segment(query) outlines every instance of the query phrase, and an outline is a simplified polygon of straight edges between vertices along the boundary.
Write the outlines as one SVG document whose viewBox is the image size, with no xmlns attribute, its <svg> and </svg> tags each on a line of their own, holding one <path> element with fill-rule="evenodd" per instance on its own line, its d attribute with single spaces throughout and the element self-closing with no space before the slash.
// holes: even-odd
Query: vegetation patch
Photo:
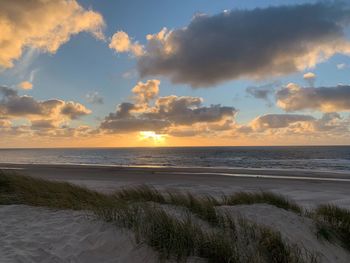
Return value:
<svg viewBox="0 0 350 263">
<path fill-rule="evenodd" d="M 296 212 L 302 211 L 291 202 L 281 196 L 265 193 L 259 193 L 259 195 L 241 193 L 224 197 L 221 201 L 210 196 L 195 196 L 191 194 L 170 192 L 162 193 L 153 188 L 145 186 L 121 190 L 111 195 L 107 195 L 62 182 L 55 182 L 18 175 L 1 173 L 0 178 L 0 204 L 22 204 L 59 209 L 87 210 L 94 213 L 98 218 L 116 225 L 133 231 L 137 242 L 146 244 L 159 253 L 161 259 L 172 259 L 178 261 L 185 261 L 187 257 L 191 256 L 203 258 L 210 262 L 274 262 L 282 263 L 317 262 L 317 257 L 294 244 L 290 244 L 283 240 L 280 233 L 270 228 L 252 223 L 243 218 L 233 218 L 227 214 L 217 213 L 216 206 L 232 204 L 253 204 L 254 200 L 258 203 L 267 203 Z M 188 216 L 184 218 L 178 218 L 168 213 L 158 204 L 167 204 L 187 208 L 189 212 Z M 338 221 L 334 222 L 326 217 L 326 213 L 320 209 L 318 213 L 324 215 L 324 222 L 338 229 L 345 229 L 346 223 Z M 210 223 L 210 227 L 205 227 L 193 221 L 193 214 Z"/>
<path fill-rule="evenodd" d="M 130 229 L 135 233 L 138 242 L 145 243 L 160 253 L 162 259 L 173 259 L 179 262 L 184 261 L 187 257 L 192 256 L 205 259 L 209 262 L 265 262 L 278 263 L 287 262 L 291 263 L 308 262 L 318 262 L 317 256 L 301 249 L 296 245 L 290 245 L 283 240 L 279 232 L 274 231 L 270 228 L 252 223 L 243 218 L 235 220 L 225 215 L 221 217 L 216 229 L 204 229 L 191 220 L 191 216 L 185 219 L 179 219 L 171 216 L 157 205 L 136 203 L 126 209 L 107 209 L 96 211 L 97 216 L 104 220 L 114 223 L 120 227 L 126 227 Z"/>
<path fill-rule="evenodd" d="M 350 251 L 350 211 L 346 209 L 340 208 L 334 205 L 321 205 L 315 209 L 312 213 L 318 229 L 318 234 L 324 238 L 328 240 L 340 240 L 343 246 Z"/>
<path fill-rule="evenodd" d="M 94 207 L 104 206 L 108 205 L 109 206 L 115 203 L 113 199 L 106 195 L 64 182 L 56 182 L 14 174 L 11 174 L 0 172 L 0 205 L 17 204 L 22 204 L 34 206 L 43 206 L 51 208 L 81 210 L 88 210 Z"/>
<path fill-rule="evenodd" d="M 223 204 L 228 205 L 238 205 L 249 204 L 264 203 L 268 204 L 287 210 L 292 211 L 298 214 L 302 214 L 303 210 L 301 207 L 294 202 L 281 195 L 276 194 L 269 192 L 261 192 L 255 193 L 243 192 L 239 192 L 232 195 L 227 196 L 223 196 Z"/>
</svg>

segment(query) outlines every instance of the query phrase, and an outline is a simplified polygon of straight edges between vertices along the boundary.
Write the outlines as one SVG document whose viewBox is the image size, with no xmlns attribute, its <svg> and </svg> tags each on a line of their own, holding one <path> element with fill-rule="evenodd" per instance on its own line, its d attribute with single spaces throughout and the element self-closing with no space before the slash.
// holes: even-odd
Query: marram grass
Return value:
<svg viewBox="0 0 350 263">
<path fill-rule="evenodd" d="M 326 239 L 330 241 L 340 241 L 343 246 L 350 251 L 350 211 L 346 209 L 340 208 L 334 205 L 329 204 L 325 205 L 321 205 L 316 208 L 311 214 L 315 221 L 318 229 L 318 234 Z"/>
<path fill-rule="evenodd" d="M 216 207 L 222 205 L 229 205 L 265 203 L 300 214 L 303 210 L 298 205 L 282 196 L 267 192 L 251 193 L 239 193 L 219 198 L 208 196 L 197 196 L 187 193 L 161 192 L 151 187 L 143 186 L 122 190 L 110 195 L 100 193 L 67 183 L 49 181 L 18 175 L 0 173 L 0 204 L 22 204 L 59 209 L 85 210 L 94 213 L 98 218 L 133 231 L 138 242 L 147 244 L 160 254 L 160 259 L 166 259 L 170 258 L 179 262 L 184 262 L 189 256 L 202 258 L 209 262 L 247 262 L 251 263 L 276 262 L 284 263 L 313 262 L 318 262 L 317 256 L 311 251 L 307 251 L 295 244 L 289 244 L 282 238 L 280 233 L 268 227 L 254 224 L 243 218 L 233 218 L 227 214 L 218 213 Z M 316 222 L 321 223 L 337 234 L 344 244 L 348 244 L 349 232 L 349 211 L 333 206 L 322 206 L 311 213 Z M 187 217 L 179 218 L 170 214 L 159 205 L 170 205 L 184 208 L 189 212 Z M 195 216 L 209 223 L 208 227 L 204 227 L 194 220 Z"/>
</svg>

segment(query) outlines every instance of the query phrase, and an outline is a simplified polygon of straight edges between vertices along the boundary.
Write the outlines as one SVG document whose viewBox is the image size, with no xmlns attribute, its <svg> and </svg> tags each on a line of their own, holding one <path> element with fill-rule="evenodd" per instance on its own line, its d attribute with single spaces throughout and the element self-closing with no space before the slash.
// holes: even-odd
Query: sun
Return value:
<svg viewBox="0 0 350 263">
<path fill-rule="evenodd" d="M 164 142 L 165 140 L 165 135 L 157 134 L 153 131 L 141 131 L 139 134 L 140 141 L 141 140 L 148 140 L 152 141 L 156 144 L 160 144 Z"/>
</svg>

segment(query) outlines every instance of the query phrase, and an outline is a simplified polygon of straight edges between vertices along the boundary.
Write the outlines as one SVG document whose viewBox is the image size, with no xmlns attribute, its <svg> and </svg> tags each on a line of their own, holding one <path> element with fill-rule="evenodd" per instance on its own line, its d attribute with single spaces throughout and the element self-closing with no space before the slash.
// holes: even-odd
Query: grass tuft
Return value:
<svg viewBox="0 0 350 263">
<path fill-rule="evenodd" d="M 276 194 L 269 192 L 261 192 L 255 193 L 243 192 L 239 192 L 229 196 L 225 195 L 223 197 L 223 204 L 228 205 L 238 205 L 249 204 L 264 203 L 272 205 L 283 209 L 292 211 L 298 214 L 302 214 L 303 210 L 301 207 L 294 202 L 281 195 Z"/>
<path fill-rule="evenodd" d="M 141 186 L 134 187 L 121 190 L 114 193 L 113 195 L 116 199 L 120 199 L 125 201 L 142 202 L 147 202 L 166 203 L 166 200 L 164 196 L 157 190 L 153 187 L 145 185 L 141 185 Z"/>
<path fill-rule="evenodd" d="M 82 210 L 100 206 L 108 204 L 108 205 L 112 205 L 112 199 L 105 195 L 87 189 L 63 182 L 54 182 L 41 179 L 18 175 L 16 174 L 7 174 L 0 172 L 0 205 L 17 204 L 23 204 L 35 206 L 43 206 L 51 208 L 65 209 Z"/>
<path fill-rule="evenodd" d="M 168 192 L 168 204 L 184 207 L 200 218 L 207 221 L 211 224 L 218 224 L 218 216 L 216 211 L 215 206 L 219 205 L 219 202 L 214 198 L 210 196 L 195 197 L 193 194 L 189 193 L 185 194 L 179 193 L 174 193 Z"/>
<path fill-rule="evenodd" d="M 350 211 L 346 209 L 340 208 L 334 205 L 328 204 L 330 205 L 321 205 L 317 207 L 313 213 L 314 218 L 316 222 L 316 225 L 318 229 L 318 234 L 328 240 L 341 240 L 342 244 L 346 249 L 350 250 Z"/>
</svg>

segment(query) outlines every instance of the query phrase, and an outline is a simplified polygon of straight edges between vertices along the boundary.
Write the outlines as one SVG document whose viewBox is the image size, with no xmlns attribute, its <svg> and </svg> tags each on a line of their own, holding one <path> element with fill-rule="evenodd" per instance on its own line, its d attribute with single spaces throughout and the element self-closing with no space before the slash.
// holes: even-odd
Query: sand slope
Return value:
<svg viewBox="0 0 350 263">
<path fill-rule="evenodd" d="M 136 245 L 131 232 L 127 230 L 120 230 L 114 225 L 95 220 L 85 212 L 81 212 L 66 210 L 52 210 L 22 205 L 11 205 L 7 206 L 0 206 L 0 263 L 15 262 L 35 263 L 48 262 L 79 262 L 90 263 L 101 262 L 105 263 L 117 262 L 124 263 L 159 262 L 157 253 L 145 245 Z M 345 263 L 350 262 L 350 254 L 341 247 L 318 238 L 315 234 L 316 230 L 311 219 L 299 216 L 295 213 L 264 204 L 255 204 L 253 205 L 223 206 L 217 210 L 228 212 L 234 217 L 242 216 L 254 222 L 271 227 L 276 230 L 281 232 L 283 238 L 287 239 L 290 243 L 305 247 L 309 251 L 316 252 L 320 257 L 322 263 Z M 162 206 L 167 212 L 178 218 L 184 213 L 184 209 L 171 206 Z M 187 262 L 203 262 L 203 260 L 192 258 Z M 196 222 L 204 228 L 208 228 L 207 224 Z"/>
<path fill-rule="evenodd" d="M 253 205 L 248 205 L 226 206 L 220 207 L 219 210 L 224 211 L 228 211 L 233 216 L 242 216 L 256 223 L 270 227 L 275 230 L 280 231 L 283 238 L 287 240 L 292 244 L 297 244 L 311 252 L 312 251 L 317 253 L 321 262 L 326 263 L 346 263 L 350 262 L 350 254 L 343 248 L 319 238 L 317 238 L 315 225 L 311 219 L 300 216 L 292 212 L 277 208 L 277 207 L 265 204 L 255 204 Z"/>
<path fill-rule="evenodd" d="M 0 206 L 0 263 L 13 262 L 37 263 L 42 262 L 81 262 L 88 263 L 105 262 L 135 263 L 142 262 L 157 262 L 157 254 L 145 246 L 136 246 L 129 231 L 121 231 L 112 225 L 89 219 L 84 212 L 65 211 L 65 210 L 56 211 L 40 208 L 21 205 L 11 205 L 9 206 Z"/>
</svg>

